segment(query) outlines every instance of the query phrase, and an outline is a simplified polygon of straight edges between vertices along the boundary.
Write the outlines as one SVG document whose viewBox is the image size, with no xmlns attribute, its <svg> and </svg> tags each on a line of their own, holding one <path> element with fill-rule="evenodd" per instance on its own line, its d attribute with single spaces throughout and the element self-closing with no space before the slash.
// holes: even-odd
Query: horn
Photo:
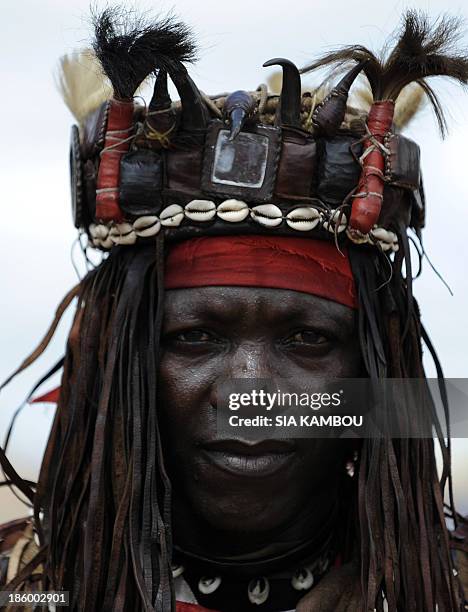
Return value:
<svg viewBox="0 0 468 612">
<path fill-rule="evenodd" d="M 200 131 L 206 129 L 209 117 L 207 109 L 202 97 L 201 93 L 189 75 L 184 65 L 179 62 L 174 70 L 169 70 L 169 74 L 179 94 L 182 106 L 181 121 L 180 129 L 188 131 Z"/>
<path fill-rule="evenodd" d="M 167 71 L 163 69 L 159 69 L 156 80 L 153 95 L 148 108 L 149 113 L 167 109 L 171 107 L 171 99 L 168 90 Z"/>
<path fill-rule="evenodd" d="M 350 70 L 330 92 L 320 104 L 315 108 L 312 118 L 312 122 L 315 128 L 316 134 L 330 138 L 335 135 L 344 119 L 349 90 L 354 81 L 367 62 L 367 59 L 360 62 Z"/>
<path fill-rule="evenodd" d="M 226 98 L 223 109 L 224 120 L 230 124 L 230 134 L 228 140 L 233 141 L 241 131 L 246 121 L 254 114 L 256 107 L 256 102 L 251 94 L 243 90 L 239 90 L 232 93 Z"/>
<path fill-rule="evenodd" d="M 172 107 L 172 102 L 168 90 L 167 70 L 160 69 L 157 76 L 152 97 L 148 107 L 148 111 L 144 125 L 144 133 L 147 140 L 158 141 L 161 147 L 167 148 L 170 143 L 170 134 L 174 130 L 176 123 L 175 111 Z"/>
<path fill-rule="evenodd" d="M 280 119 L 282 125 L 289 125 L 294 127 L 301 128 L 300 110 L 301 108 L 301 80 L 299 71 L 295 64 L 288 60 L 283 58 L 275 58 L 264 63 L 262 67 L 269 67 L 275 65 L 281 65 L 283 72 L 283 81 L 280 102 Z"/>
</svg>

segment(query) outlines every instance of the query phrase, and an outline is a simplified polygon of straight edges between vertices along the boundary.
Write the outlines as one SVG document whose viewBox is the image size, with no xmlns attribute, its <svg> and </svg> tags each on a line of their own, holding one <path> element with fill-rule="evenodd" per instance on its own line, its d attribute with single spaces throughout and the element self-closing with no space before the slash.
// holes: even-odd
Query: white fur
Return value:
<svg viewBox="0 0 468 612">
<path fill-rule="evenodd" d="M 394 123 L 397 128 L 401 130 L 407 126 L 414 117 L 423 107 L 427 101 L 424 91 L 417 83 L 412 83 L 404 88 L 398 97 L 395 106 Z M 350 105 L 368 112 L 373 101 L 372 93 L 369 86 L 359 88 L 351 98 Z"/>
<path fill-rule="evenodd" d="M 65 103 L 77 121 L 81 124 L 87 115 L 95 110 L 112 95 L 112 88 L 109 82 L 102 72 L 100 65 L 92 49 L 84 49 L 62 57 L 60 61 L 57 77 L 57 85 Z"/>
</svg>

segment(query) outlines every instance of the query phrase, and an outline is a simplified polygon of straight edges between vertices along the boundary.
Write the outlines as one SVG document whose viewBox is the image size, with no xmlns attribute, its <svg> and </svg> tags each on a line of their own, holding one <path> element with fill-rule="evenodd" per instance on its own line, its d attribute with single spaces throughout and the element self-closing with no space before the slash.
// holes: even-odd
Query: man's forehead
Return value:
<svg viewBox="0 0 468 612">
<path fill-rule="evenodd" d="M 165 310 L 168 316 L 182 316 L 186 319 L 195 318 L 202 316 L 238 319 L 248 314 L 257 314 L 267 320 L 282 318 L 291 320 L 298 317 L 342 319 L 353 322 L 355 314 L 353 309 L 333 301 L 314 295 L 294 290 L 258 287 L 218 286 L 209 286 L 167 290 L 165 294 Z"/>
</svg>

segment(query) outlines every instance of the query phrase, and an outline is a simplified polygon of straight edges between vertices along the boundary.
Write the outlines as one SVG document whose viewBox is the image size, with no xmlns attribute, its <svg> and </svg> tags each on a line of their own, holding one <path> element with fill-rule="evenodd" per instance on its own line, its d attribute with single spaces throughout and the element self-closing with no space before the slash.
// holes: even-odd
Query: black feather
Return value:
<svg viewBox="0 0 468 612">
<path fill-rule="evenodd" d="M 196 45 L 191 31 L 184 23 L 177 21 L 171 14 L 150 22 L 144 17 L 136 15 L 133 11 L 118 6 L 104 10 L 101 14 L 93 16 L 95 35 L 93 47 L 105 73 L 113 85 L 115 98 L 124 99 L 131 98 L 140 84 L 153 72 L 160 68 L 167 70 L 177 69 L 181 62 L 195 61 Z"/>
<path fill-rule="evenodd" d="M 370 83 L 374 100 L 396 100 L 404 87 L 413 82 L 418 82 L 423 88 L 435 112 L 442 135 L 446 132 L 446 124 L 442 107 L 434 91 L 424 79 L 434 76 L 444 76 L 455 80 L 465 86 L 468 82 L 468 50 L 458 48 L 462 30 L 460 19 L 446 15 L 431 23 L 425 14 L 410 10 L 405 14 L 400 32 L 396 36 L 396 43 L 390 52 L 384 51 L 379 58 L 370 50 L 362 46 L 347 46 L 325 55 L 302 70 L 303 73 L 322 67 L 332 65 L 343 66 L 351 61 L 368 60 L 363 70 Z"/>
</svg>

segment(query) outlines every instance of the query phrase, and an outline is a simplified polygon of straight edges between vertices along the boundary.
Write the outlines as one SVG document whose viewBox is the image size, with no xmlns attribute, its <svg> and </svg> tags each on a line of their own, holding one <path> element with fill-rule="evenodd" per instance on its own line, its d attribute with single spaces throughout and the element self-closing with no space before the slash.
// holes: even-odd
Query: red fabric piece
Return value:
<svg viewBox="0 0 468 612">
<path fill-rule="evenodd" d="M 188 603 L 182 602 L 176 602 L 176 612 L 217 612 L 217 611 L 210 609 L 208 609 L 197 604 Z"/>
<path fill-rule="evenodd" d="M 134 106 L 133 101 L 122 101 L 111 98 L 109 107 L 104 148 L 101 154 L 97 182 L 96 211 L 95 215 L 97 220 L 105 222 L 113 221 L 120 222 L 124 219 L 119 203 L 120 162 L 122 155 L 129 150 L 129 141 L 120 143 L 119 140 L 125 140 L 130 135 L 130 131 L 133 125 L 133 116 Z M 100 189 L 111 190 L 99 192 Z"/>
<path fill-rule="evenodd" d="M 208 286 L 243 286 L 273 288 L 294 290 L 319 296 L 357 309 L 356 290 L 346 248 L 340 253 L 333 242 L 294 237 L 248 236 L 217 236 L 191 239 L 174 245 L 169 252 L 166 262 L 165 283 L 166 289 L 186 288 Z"/>
<path fill-rule="evenodd" d="M 58 403 L 59 398 L 60 394 L 60 387 L 58 387 L 42 395 L 32 399 L 29 404 L 40 403 Z"/>
<path fill-rule="evenodd" d="M 377 222 L 381 211 L 384 186 L 383 178 L 385 163 L 383 152 L 379 149 L 375 149 L 363 159 L 362 173 L 356 193 L 365 193 L 368 194 L 354 199 L 350 219 L 350 227 L 365 234 L 369 232 Z M 383 143 L 385 135 L 391 128 L 393 120 L 395 104 L 391 99 L 374 103 L 371 108 L 367 123 L 369 131 L 378 143 Z M 367 138 L 364 142 L 364 151 L 374 143 Z"/>
</svg>

